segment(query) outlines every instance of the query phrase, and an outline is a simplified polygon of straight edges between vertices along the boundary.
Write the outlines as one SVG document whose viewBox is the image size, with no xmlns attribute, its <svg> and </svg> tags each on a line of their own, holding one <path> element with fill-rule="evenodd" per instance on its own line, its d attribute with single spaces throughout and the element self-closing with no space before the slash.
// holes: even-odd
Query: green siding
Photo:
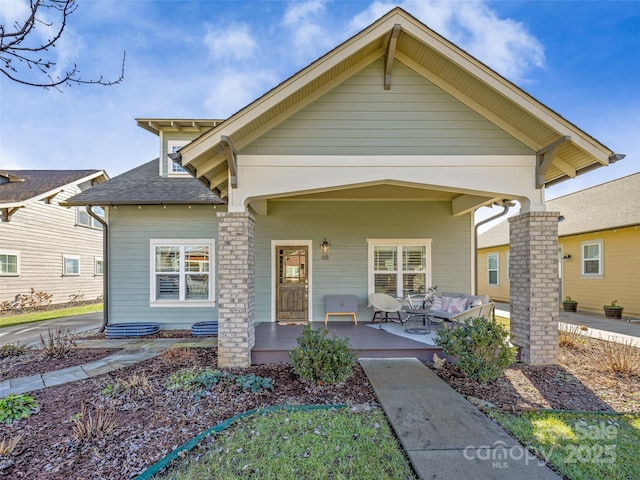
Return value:
<svg viewBox="0 0 640 480">
<path fill-rule="evenodd" d="M 369 322 L 372 312 L 366 306 L 368 275 L 367 238 L 387 239 L 432 238 L 432 281 L 442 291 L 471 292 L 471 215 L 452 217 L 450 202 L 407 202 L 269 201 L 269 216 L 256 216 L 256 293 L 255 316 L 257 322 L 271 321 L 272 250 L 270 240 L 311 240 L 313 303 L 314 321 L 324 321 L 324 294 L 356 294 L 359 299 L 359 320 Z M 153 321 L 161 323 L 164 328 L 189 328 L 193 322 L 217 319 L 217 308 L 149 308 L 149 239 L 154 238 L 217 238 L 217 211 L 210 207 L 185 207 L 169 206 L 166 210 L 156 206 L 142 207 L 121 207 L 110 211 L 111 271 L 110 309 L 111 322 Z M 326 236 L 331 245 L 329 260 L 321 260 L 320 243 Z"/>
<path fill-rule="evenodd" d="M 240 154 L 291 155 L 386 155 L 528 155 L 532 153 L 530 149 L 483 117 L 398 61 L 394 63 L 392 88 L 388 91 L 383 88 L 383 62 L 379 59 L 241 150 Z"/>
<path fill-rule="evenodd" d="M 165 328 L 188 328 L 195 322 L 217 319 L 217 309 L 208 307 L 186 308 L 153 308 L 149 307 L 150 287 L 150 239 L 171 238 L 175 239 L 188 238 L 217 239 L 217 222 L 216 211 L 212 207 L 194 206 L 190 209 L 185 206 L 167 206 L 166 210 L 159 206 L 144 206 L 140 209 L 133 207 L 125 207 L 111 208 L 109 213 L 110 235 L 110 319 L 111 323 L 134 322 L 158 322 Z"/>
<path fill-rule="evenodd" d="M 471 215 L 452 217 L 450 202 L 316 202 L 270 201 L 269 206 L 269 216 L 256 218 L 256 322 L 271 321 L 271 263 L 274 254 L 271 250 L 271 240 L 312 240 L 313 321 L 324 321 L 324 294 L 354 294 L 358 296 L 360 309 L 359 320 L 369 321 L 373 311 L 366 308 L 368 281 L 368 263 L 367 238 L 385 239 L 432 238 L 432 281 L 442 291 L 458 291 L 470 293 L 471 283 L 471 236 L 472 220 Z M 326 236 L 331 246 L 328 260 L 321 260 L 320 243 Z"/>
</svg>

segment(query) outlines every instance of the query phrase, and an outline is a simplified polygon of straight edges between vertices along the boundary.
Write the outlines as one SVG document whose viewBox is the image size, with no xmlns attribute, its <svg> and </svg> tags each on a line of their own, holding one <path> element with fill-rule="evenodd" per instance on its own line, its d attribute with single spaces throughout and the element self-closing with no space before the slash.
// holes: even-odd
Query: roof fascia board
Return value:
<svg viewBox="0 0 640 480">
<path fill-rule="evenodd" d="M 57 195 L 63 192 L 65 188 L 71 185 L 75 185 L 98 178 L 101 176 L 105 176 L 105 181 L 108 177 L 105 172 L 102 170 L 81 178 L 57 187 L 30 198 L 28 200 L 38 201 L 43 200 L 51 199 Z"/>
<path fill-rule="evenodd" d="M 418 25 L 414 22 L 408 22 L 402 25 L 404 31 L 411 34 L 428 46 L 505 97 L 561 135 L 571 134 L 572 142 L 591 155 L 604 165 L 608 165 L 608 158 L 613 152 L 580 129 L 560 116 L 515 85 L 467 53 L 444 38 L 422 25 Z"/>
</svg>

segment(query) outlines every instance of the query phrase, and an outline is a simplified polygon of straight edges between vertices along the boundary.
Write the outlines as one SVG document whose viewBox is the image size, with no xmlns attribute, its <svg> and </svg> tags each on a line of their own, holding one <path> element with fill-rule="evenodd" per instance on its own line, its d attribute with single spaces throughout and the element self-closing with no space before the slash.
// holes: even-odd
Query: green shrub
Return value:
<svg viewBox="0 0 640 480">
<path fill-rule="evenodd" d="M 183 390 L 187 391 L 193 389 L 195 386 L 193 380 L 203 372 L 195 367 L 189 368 L 181 369 L 171 375 L 165 383 L 165 387 L 169 390 Z"/>
<path fill-rule="evenodd" d="M 457 357 L 456 366 L 466 375 L 477 382 L 484 383 L 496 379 L 515 361 L 516 349 L 508 344 L 509 333 L 503 326 L 490 320 L 478 317 L 470 319 L 467 323 L 453 329 L 443 328 L 438 331 L 434 339 L 435 343 L 442 347 L 445 354 Z"/>
<path fill-rule="evenodd" d="M 7 397 L 0 399 L 0 422 L 6 423 L 30 417 L 33 412 L 37 410 L 38 406 L 34 399 L 30 396 L 25 394 L 10 394 Z"/>
<path fill-rule="evenodd" d="M 165 384 L 165 388 L 172 390 L 182 390 L 186 391 L 197 390 L 194 396 L 199 399 L 205 397 L 207 391 L 212 389 L 216 385 L 231 385 L 235 384 L 239 390 L 249 390 L 253 393 L 258 393 L 264 390 L 274 390 L 273 381 L 271 378 L 264 378 L 253 374 L 239 375 L 212 369 L 210 367 L 200 370 L 194 367 L 190 369 L 182 369 L 171 375 Z"/>
<path fill-rule="evenodd" d="M 12 357 L 16 357 L 22 355 L 26 353 L 26 346 L 12 343 L 11 343 L 0 346 L 0 358 Z"/>
<path fill-rule="evenodd" d="M 327 338 L 328 332 L 326 328 L 319 331 L 313 330 L 307 325 L 298 339 L 298 346 L 288 353 L 295 371 L 298 376 L 306 380 L 319 384 L 323 383 L 330 384 L 339 383 L 349 378 L 353 373 L 353 367 L 357 357 L 355 352 L 349 346 L 348 339 Z"/>
</svg>

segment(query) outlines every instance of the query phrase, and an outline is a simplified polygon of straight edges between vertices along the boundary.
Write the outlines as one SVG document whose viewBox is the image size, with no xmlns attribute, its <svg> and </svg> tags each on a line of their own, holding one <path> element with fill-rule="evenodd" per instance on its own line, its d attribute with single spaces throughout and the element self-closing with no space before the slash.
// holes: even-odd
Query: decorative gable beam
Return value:
<svg viewBox="0 0 640 480">
<path fill-rule="evenodd" d="M 554 160 L 557 151 L 557 147 L 566 142 L 571 140 L 571 136 L 563 136 L 554 142 L 536 152 L 536 188 L 539 189 L 545 185 L 545 173 L 552 164 Z"/>
<path fill-rule="evenodd" d="M 464 194 L 452 200 L 452 212 L 453 216 L 458 216 L 466 214 L 475 210 L 480 207 L 490 205 L 498 199 L 497 197 L 490 197 Z"/>
<path fill-rule="evenodd" d="M 233 188 L 237 188 L 237 152 L 228 136 L 222 134 L 221 139 L 221 143 L 224 149 L 227 161 L 229 171 L 230 179 L 230 186 Z"/>
<path fill-rule="evenodd" d="M 51 204 L 52 200 L 59 194 L 63 192 L 64 190 L 61 189 L 61 190 L 48 194 L 46 197 L 42 198 L 45 204 Z"/>
<path fill-rule="evenodd" d="M 9 222 L 12 215 L 20 208 L 22 208 L 22 206 L 18 206 L 14 207 L 9 207 L 3 208 L 1 209 L 2 213 L 2 222 L 8 223 Z"/>
<path fill-rule="evenodd" d="M 560 158 L 556 157 L 553 162 L 553 165 L 556 167 L 569 177 L 574 179 L 577 175 L 577 170 L 568 163 Z"/>
<path fill-rule="evenodd" d="M 385 65 L 384 88 L 386 90 L 390 90 L 391 86 L 392 78 L 392 71 L 398 37 L 401 29 L 401 24 L 395 24 L 391 32 L 388 42 L 385 57 Z"/>
</svg>

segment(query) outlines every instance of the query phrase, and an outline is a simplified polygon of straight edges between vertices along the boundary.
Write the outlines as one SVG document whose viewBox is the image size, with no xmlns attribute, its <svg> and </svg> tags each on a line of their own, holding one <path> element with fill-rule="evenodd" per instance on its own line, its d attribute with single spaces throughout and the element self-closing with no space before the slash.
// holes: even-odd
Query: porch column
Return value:
<svg viewBox="0 0 640 480">
<path fill-rule="evenodd" d="M 556 364 L 558 359 L 559 284 L 558 263 L 558 213 L 550 212 L 527 212 L 509 219 L 510 229 L 510 301 L 511 305 L 510 326 L 512 341 L 515 345 L 521 347 L 521 359 L 524 363 L 532 365 L 543 365 Z"/>
<path fill-rule="evenodd" d="M 255 343 L 254 309 L 255 301 L 255 247 L 254 243 L 255 227 L 255 219 L 251 214 L 244 212 L 218 212 L 218 219 L 218 366 L 223 367 L 246 367 L 251 365 L 251 349 Z"/>
</svg>

